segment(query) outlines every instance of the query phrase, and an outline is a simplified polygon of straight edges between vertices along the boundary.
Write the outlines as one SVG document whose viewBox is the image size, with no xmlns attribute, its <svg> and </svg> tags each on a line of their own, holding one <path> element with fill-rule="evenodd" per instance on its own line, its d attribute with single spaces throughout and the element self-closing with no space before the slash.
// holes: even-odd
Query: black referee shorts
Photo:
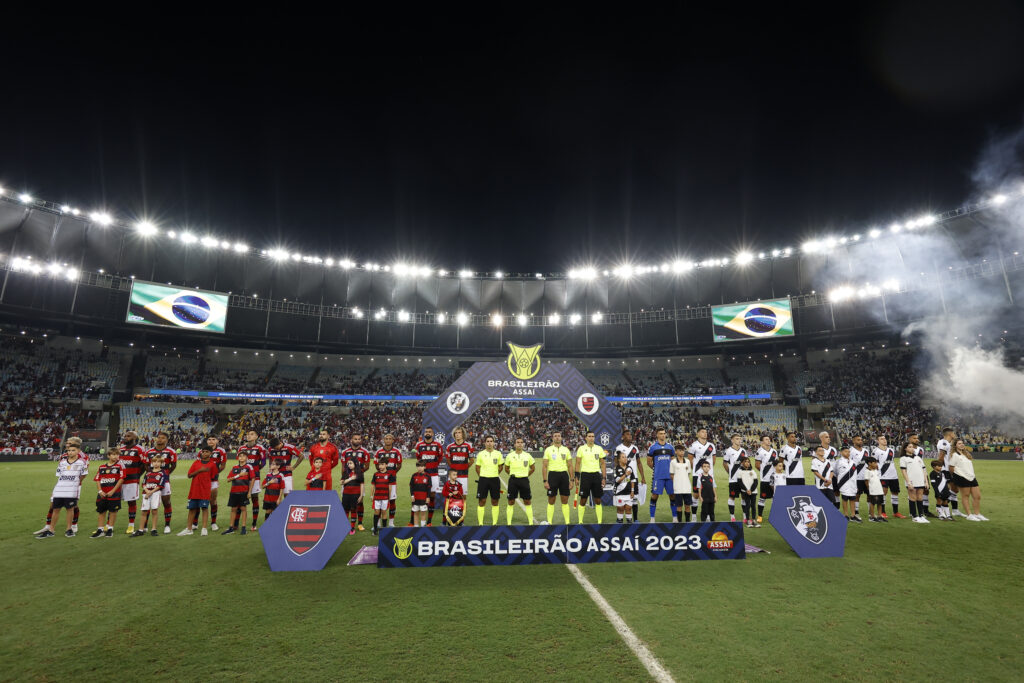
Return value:
<svg viewBox="0 0 1024 683">
<path fill-rule="evenodd" d="M 483 500 L 489 497 L 494 501 L 499 501 L 501 489 L 499 477 L 480 477 L 478 481 L 478 487 L 477 500 Z"/>
<path fill-rule="evenodd" d="M 557 495 L 566 496 L 570 495 L 571 490 L 569 477 L 567 471 L 551 472 L 549 470 L 547 481 L 547 496 L 552 497 Z"/>
<path fill-rule="evenodd" d="M 581 502 L 586 500 L 588 496 L 593 496 L 594 504 L 598 505 L 602 504 L 603 493 L 604 491 L 602 484 L 600 472 L 583 472 L 580 479 L 579 498 Z"/>
<path fill-rule="evenodd" d="M 524 501 L 528 501 L 532 500 L 530 482 L 528 477 L 509 476 L 507 498 L 510 503 L 521 497 Z"/>
</svg>

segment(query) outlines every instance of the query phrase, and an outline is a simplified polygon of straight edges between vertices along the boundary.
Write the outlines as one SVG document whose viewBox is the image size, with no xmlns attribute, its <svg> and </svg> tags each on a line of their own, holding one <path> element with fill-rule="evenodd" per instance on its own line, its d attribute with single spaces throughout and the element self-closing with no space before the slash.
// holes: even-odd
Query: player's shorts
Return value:
<svg viewBox="0 0 1024 683">
<path fill-rule="evenodd" d="M 356 510 L 357 506 L 358 506 L 359 494 L 342 494 L 342 501 L 343 509 L 350 511 Z"/>
<path fill-rule="evenodd" d="M 884 489 L 889 492 L 897 494 L 900 493 L 900 485 L 898 479 L 883 479 L 881 482 Z"/>
<path fill-rule="evenodd" d="M 728 487 L 729 497 L 734 498 L 740 497 L 742 490 L 742 486 L 740 482 L 736 481 L 737 482 L 729 482 Z"/>
<path fill-rule="evenodd" d="M 440 494 L 442 490 L 443 482 L 439 475 L 433 474 L 435 475 L 430 475 L 430 493 Z"/>
<path fill-rule="evenodd" d="M 210 508 L 209 507 L 210 504 L 208 499 L 188 499 L 187 504 L 187 510 L 197 510 Z"/>
<path fill-rule="evenodd" d="M 564 471 L 550 472 L 549 470 L 547 481 L 547 496 L 552 497 L 558 495 L 565 496 L 569 496 L 571 488 L 568 472 Z"/>
<path fill-rule="evenodd" d="M 243 507 L 248 507 L 250 500 L 250 494 L 243 492 L 239 493 L 230 493 L 228 500 L 228 507 L 232 508 Z"/>
<path fill-rule="evenodd" d="M 630 506 L 633 504 L 634 497 L 631 495 L 615 495 L 613 498 L 613 505 L 618 508 Z"/>
<path fill-rule="evenodd" d="M 772 499 L 774 496 L 774 488 L 771 483 L 761 481 L 759 487 L 760 485 L 760 498 L 763 500 Z"/>
<path fill-rule="evenodd" d="M 121 498 L 114 499 L 97 497 L 96 504 L 96 509 L 97 513 L 102 514 L 108 512 L 116 512 L 120 510 L 121 506 Z"/>
<path fill-rule="evenodd" d="M 218 490 L 219 486 L 219 482 L 216 480 L 212 480 L 211 482 L 211 494 L 213 493 L 212 492 Z"/>
<path fill-rule="evenodd" d="M 155 510 L 161 505 L 161 493 L 158 489 L 150 494 L 144 494 L 142 497 L 142 510 L 145 511 Z"/>
<path fill-rule="evenodd" d="M 161 495 L 166 497 L 171 495 L 171 487 L 169 478 L 164 484 L 161 490 Z"/>
<path fill-rule="evenodd" d="M 673 501 L 678 508 L 679 506 L 692 507 L 695 503 L 692 495 L 688 493 L 682 493 L 673 495 Z"/>
<path fill-rule="evenodd" d="M 868 495 L 866 480 L 864 479 L 857 479 L 857 496 L 864 495 Z"/>
<path fill-rule="evenodd" d="M 522 500 L 532 500 L 532 494 L 530 485 L 530 481 L 528 477 L 510 476 L 508 483 L 507 497 L 510 503 L 518 498 L 522 498 Z"/>
<path fill-rule="evenodd" d="M 586 501 L 589 496 L 593 496 L 593 501 L 595 505 L 601 505 L 604 491 L 601 479 L 601 472 L 583 472 L 580 477 L 579 500 L 582 502 Z"/>
<path fill-rule="evenodd" d="M 859 496 L 855 495 L 850 495 L 842 494 L 841 498 L 845 501 L 856 501 Z"/>
<path fill-rule="evenodd" d="M 261 493 L 262 489 L 260 483 L 260 479 L 261 478 L 257 477 L 251 489 L 251 495 L 257 495 Z"/>
<path fill-rule="evenodd" d="M 137 501 L 139 497 L 139 484 L 137 480 L 133 482 L 128 482 L 124 483 L 121 490 L 122 500 L 129 502 Z"/>
<path fill-rule="evenodd" d="M 834 504 L 837 500 L 834 491 L 830 487 L 822 489 L 821 488 L 817 489 L 827 498 Z"/>
<path fill-rule="evenodd" d="M 411 512 L 425 512 L 428 510 L 428 506 L 425 504 L 415 504 L 411 506 Z"/>
<path fill-rule="evenodd" d="M 462 474 L 457 474 L 456 481 L 461 485 L 464 494 L 468 494 L 468 475 Z"/>
<path fill-rule="evenodd" d="M 278 506 L 278 502 L 274 501 L 270 501 L 264 500 L 262 505 L 262 509 L 268 514 L 276 510 Z"/>
<path fill-rule="evenodd" d="M 387 511 L 390 506 L 390 499 L 381 499 L 383 500 L 374 499 L 372 509 L 376 510 Z"/>
<path fill-rule="evenodd" d="M 801 485 L 801 486 L 806 484 L 804 477 L 787 477 L 786 482 L 787 485 Z"/>
<path fill-rule="evenodd" d="M 397 484 L 392 484 L 394 485 L 390 485 L 390 489 L 389 498 L 391 500 L 397 500 Z"/>
<path fill-rule="evenodd" d="M 956 484 L 958 488 L 971 488 L 979 486 L 977 479 L 968 480 L 954 473 L 952 476 L 952 481 Z"/>
<path fill-rule="evenodd" d="M 70 510 L 78 506 L 78 498 L 53 498 L 51 502 L 51 507 L 54 509 L 64 508 Z"/>
<path fill-rule="evenodd" d="M 651 495 L 660 495 L 663 493 L 670 495 L 674 495 L 673 479 L 669 478 L 657 478 L 652 480 L 652 484 Z"/>
<path fill-rule="evenodd" d="M 284 483 L 284 490 L 283 488 L 285 494 L 289 493 L 293 491 L 293 478 L 292 474 L 287 476 L 283 477 Z"/>
<path fill-rule="evenodd" d="M 868 504 L 879 505 L 884 505 L 884 495 L 870 495 L 870 493 L 867 497 Z"/>
<path fill-rule="evenodd" d="M 492 501 L 496 501 L 500 498 L 501 486 L 499 477 L 480 477 L 478 481 L 478 486 L 477 499 L 482 500 L 490 497 Z"/>
</svg>

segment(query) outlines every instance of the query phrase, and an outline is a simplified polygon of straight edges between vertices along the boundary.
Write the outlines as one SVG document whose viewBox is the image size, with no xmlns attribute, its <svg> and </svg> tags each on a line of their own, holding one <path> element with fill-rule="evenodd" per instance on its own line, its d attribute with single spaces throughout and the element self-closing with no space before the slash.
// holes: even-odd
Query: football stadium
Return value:
<svg viewBox="0 0 1024 683">
<path fill-rule="evenodd" d="M 190 178 L 157 199 L 147 193 L 117 195 L 138 168 L 104 159 L 101 181 L 81 185 L 51 156 L 46 178 L 25 143 L 0 165 L 0 553 L 3 680 L 525 680 L 1020 680 L 1024 659 L 1014 611 L 1024 603 L 1024 459 L 1024 179 L 1019 132 L 994 138 L 963 193 L 921 177 L 966 175 L 934 155 L 906 175 L 906 206 L 893 205 L 897 190 L 866 178 L 859 205 L 839 202 L 815 177 L 849 178 L 841 168 L 900 166 L 900 141 L 890 159 L 858 160 L 851 142 L 842 158 L 794 149 L 820 160 L 778 211 L 794 224 L 759 227 L 706 213 L 692 193 L 667 223 L 654 211 L 608 217 L 599 179 L 584 193 L 548 186 L 567 174 L 616 172 L 614 185 L 638 207 L 649 194 L 644 145 L 671 141 L 622 113 L 579 115 L 607 92 L 631 93 L 644 116 L 690 100 L 652 94 L 672 80 L 647 62 L 558 61 L 581 79 L 570 87 L 559 75 L 518 79 L 504 62 L 500 114 L 486 111 L 469 75 L 448 80 L 404 63 L 392 91 L 365 90 L 413 118 L 362 109 L 363 120 L 401 121 L 383 132 L 367 122 L 366 138 L 388 142 L 369 153 L 351 130 L 204 157 L 190 148 L 270 135 L 207 91 L 201 123 L 153 132 L 146 114 L 104 111 L 153 145 L 182 144 L 182 163 L 153 153 L 139 169 Z M 284 187 L 332 170 L 314 150 L 336 133 L 354 155 L 379 156 L 432 189 L 374 187 L 375 166 L 360 168 L 336 199 L 349 213 L 293 204 Z M 943 126 L 968 115 L 906 86 L 896 97 L 910 131 L 919 119 Z M 216 220 L 242 198 L 277 216 L 275 231 Z M 698 92 L 721 92 L 695 73 L 756 69 L 751 55 L 740 67 L 678 57 Z M 986 81 L 1019 124 L 1019 81 L 1008 66 Z M 740 184 L 777 188 L 801 164 L 780 158 Z M 578 158 L 567 172 L 532 146 L 565 135 Z M 394 230 L 358 212 L 375 192 L 396 212 Z M 741 182 L 712 163 L 698 182 L 680 171 L 674 183 L 704 187 Z M 562 249 L 543 212 L 580 230 L 577 251 Z M 508 195 L 523 205 L 492 222 L 490 201 Z M 491 124 L 530 121 L 495 148 Z M 361 86 L 345 84 L 329 101 L 356 108 Z M 273 191 L 240 180 L 254 168 L 271 169 Z M 97 133 L 96 148 L 118 160 L 119 143 Z M 488 178 L 446 194 L 438 186 L 469 176 Z M 903 76 L 894 68 L 878 81 L 895 90 Z M 34 139 L 61 124 L 41 115 Z M 693 132 L 693 161 L 710 158 Z M 645 220 L 660 228 L 634 236 L 632 225 Z M 209 195 L 186 198 L 196 176 Z M 404 154 L 425 139 L 430 153 Z M 618 162 L 593 161 L 610 148 Z"/>
</svg>

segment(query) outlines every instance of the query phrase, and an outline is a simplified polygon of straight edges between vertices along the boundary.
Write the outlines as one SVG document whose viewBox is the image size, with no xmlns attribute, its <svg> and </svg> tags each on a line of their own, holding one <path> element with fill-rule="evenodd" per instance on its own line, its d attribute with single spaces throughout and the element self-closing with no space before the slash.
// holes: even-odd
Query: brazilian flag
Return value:
<svg viewBox="0 0 1024 683">
<path fill-rule="evenodd" d="M 130 323 L 171 327 L 207 332 L 224 333 L 228 303 L 228 295 L 220 293 L 169 287 L 153 283 L 134 280 L 132 285 L 126 321 Z"/>
<path fill-rule="evenodd" d="M 794 336 L 794 330 L 791 301 L 787 298 L 712 307 L 712 316 L 714 341 L 719 342 L 774 337 Z"/>
</svg>

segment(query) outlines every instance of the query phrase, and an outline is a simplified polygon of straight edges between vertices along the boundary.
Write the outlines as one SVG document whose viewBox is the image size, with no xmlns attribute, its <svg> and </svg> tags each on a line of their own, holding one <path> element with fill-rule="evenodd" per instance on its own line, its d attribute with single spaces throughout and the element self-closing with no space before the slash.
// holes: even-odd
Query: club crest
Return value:
<svg viewBox="0 0 1024 683">
<path fill-rule="evenodd" d="M 809 496 L 795 496 L 792 501 L 793 505 L 787 508 L 789 519 L 797 531 L 808 540 L 819 545 L 825 539 L 828 530 L 827 517 L 821 507 L 813 504 Z"/>
<path fill-rule="evenodd" d="M 314 549 L 323 537 L 330 511 L 330 505 L 292 505 L 288 508 L 284 533 L 286 542 L 290 550 L 297 556 L 301 556 Z"/>
</svg>

